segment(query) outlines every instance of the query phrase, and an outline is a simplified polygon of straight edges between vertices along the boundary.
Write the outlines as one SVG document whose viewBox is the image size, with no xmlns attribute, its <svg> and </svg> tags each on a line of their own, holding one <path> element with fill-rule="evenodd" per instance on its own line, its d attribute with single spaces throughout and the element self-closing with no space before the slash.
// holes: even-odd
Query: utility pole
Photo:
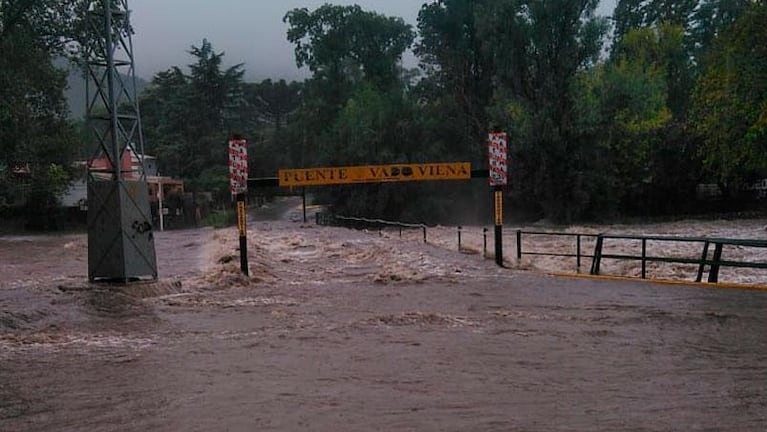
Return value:
<svg viewBox="0 0 767 432">
<path fill-rule="evenodd" d="M 97 145 L 88 163 L 88 256 L 89 280 L 127 282 L 143 278 L 157 279 L 158 275 L 147 184 L 143 158 L 144 150 L 140 116 L 135 87 L 135 69 L 127 0 L 91 0 L 87 12 L 88 31 L 92 36 L 84 45 L 87 101 L 87 124 Z"/>
</svg>

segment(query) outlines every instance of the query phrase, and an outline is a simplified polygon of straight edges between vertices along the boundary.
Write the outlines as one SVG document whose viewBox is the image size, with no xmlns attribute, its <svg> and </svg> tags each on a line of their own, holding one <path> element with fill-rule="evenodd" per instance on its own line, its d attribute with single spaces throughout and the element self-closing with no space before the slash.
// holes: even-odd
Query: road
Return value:
<svg viewBox="0 0 767 432">
<path fill-rule="evenodd" d="M 87 257 L 84 236 L 0 238 L 0 430 L 5 431 L 290 431 L 294 430 L 499 431 L 713 431 L 718 430 L 763 431 L 767 426 L 767 292 L 550 277 L 539 273 L 496 268 L 492 261 L 414 241 L 372 233 L 309 225 L 261 217 L 251 221 L 249 241 L 251 279 L 238 274 L 236 230 L 194 230 L 158 233 L 157 245 L 161 282 L 122 288 L 86 285 Z"/>
</svg>

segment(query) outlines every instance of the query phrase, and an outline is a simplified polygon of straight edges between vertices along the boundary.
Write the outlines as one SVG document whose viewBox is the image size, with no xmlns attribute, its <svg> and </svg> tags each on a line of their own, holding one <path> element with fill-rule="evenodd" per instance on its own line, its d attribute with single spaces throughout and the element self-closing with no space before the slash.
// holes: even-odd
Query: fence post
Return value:
<svg viewBox="0 0 767 432">
<path fill-rule="evenodd" d="M 521 261 L 522 255 L 522 246 L 521 242 L 522 236 L 522 231 L 517 229 L 516 234 L 516 239 L 517 259 Z"/>
<path fill-rule="evenodd" d="M 462 249 L 462 226 L 458 226 L 458 251 L 460 252 Z"/>
<path fill-rule="evenodd" d="M 488 230 L 487 228 L 483 228 L 483 257 L 485 257 L 486 259 L 487 253 L 487 234 Z"/>
<path fill-rule="evenodd" d="M 422 227 L 423 231 L 423 241 L 426 245 L 427 241 L 427 229 L 425 225 Z"/>
<path fill-rule="evenodd" d="M 722 250 L 723 246 L 722 243 L 715 243 L 715 249 L 712 261 L 710 268 L 708 280 L 709 283 L 718 283 L 718 275 L 720 267 L 720 262 L 722 254 Z"/>
<path fill-rule="evenodd" d="M 577 273 L 580 273 L 581 267 L 581 235 L 577 233 L 576 238 L 576 251 L 577 269 Z"/>
<path fill-rule="evenodd" d="M 642 238 L 642 247 L 641 268 L 641 278 L 646 280 L 646 238 Z"/>
<path fill-rule="evenodd" d="M 704 243 L 703 251 L 701 257 L 698 272 L 696 279 L 696 282 L 702 282 L 703 272 L 704 272 L 707 259 L 710 242 L 707 239 Z"/>
<path fill-rule="evenodd" d="M 599 234 L 596 241 L 594 254 L 593 254 L 591 271 L 590 272 L 591 275 L 599 275 L 600 269 L 602 251 L 603 243 L 603 235 Z"/>
</svg>

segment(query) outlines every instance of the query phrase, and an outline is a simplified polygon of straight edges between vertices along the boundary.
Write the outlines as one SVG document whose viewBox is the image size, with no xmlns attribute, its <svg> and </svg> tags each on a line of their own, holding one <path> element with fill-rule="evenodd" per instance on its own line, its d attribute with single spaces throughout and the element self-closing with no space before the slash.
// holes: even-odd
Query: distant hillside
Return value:
<svg viewBox="0 0 767 432">
<path fill-rule="evenodd" d="M 71 118 L 84 118 L 86 109 L 86 84 L 83 71 L 73 65 L 68 65 L 66 61 L 59 61 L 55 63 L 57 67 L 68 69 L 69 71 L 67 86 L 65 93 L 67 100 Z M 137 95 L 150 83 L 136 76 L 136 83 Z"/>
</svg>

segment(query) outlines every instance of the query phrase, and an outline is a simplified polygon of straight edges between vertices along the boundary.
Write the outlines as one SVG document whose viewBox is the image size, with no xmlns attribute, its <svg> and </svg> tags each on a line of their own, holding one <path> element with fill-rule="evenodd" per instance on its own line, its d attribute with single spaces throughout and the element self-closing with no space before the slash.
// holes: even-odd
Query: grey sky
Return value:
<svg viewBox="0 0 767 432">
<path fill-rule="evenodd" d="M 401 17 L 415 27 L 418 11 L 425 0 L 129 0 L 129 6 L 132 11 L 131 21 L 136 33 L 133 37 L 137 75 L 148 80 L 156 73 L 174 66 L 184 66 L 192 62 L 188 51 L 191 45 L 199 46 L 203 38 L 207 38 L 217 52 L 224 51 L 227 64 L 245 63 L 246 80 L 259 80 L 269 78 L 302 79 L 305 75 L 295 67 L 292 45 L 286 41 L 287 24 L 281 21 L 287 11 L 299 7 L 314 9 L 325 3 L 345 5 L 358 4 L 364 9 L 376 11 L 385 15 Z M 616 0 L 602 0 L 599 14 L 610 15 Z"/>
</svg>

